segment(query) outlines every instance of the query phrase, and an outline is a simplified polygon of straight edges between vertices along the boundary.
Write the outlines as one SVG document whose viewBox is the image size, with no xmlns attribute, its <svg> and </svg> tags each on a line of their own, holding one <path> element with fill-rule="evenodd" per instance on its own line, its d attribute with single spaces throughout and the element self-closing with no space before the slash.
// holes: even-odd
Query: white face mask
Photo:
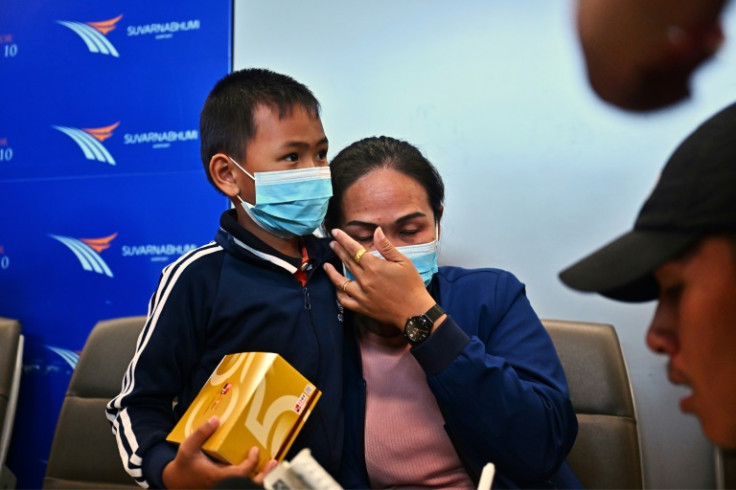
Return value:
<svg viewBox="0 0 736 490">
<path fill-rule="evenodd" d="M 248 203 L 238 195 L 242 207 L 255 223 L 268 232 L 281 238 L 287 238 L 312 234 L 323 222 L 332 193 L 331 174 L 329 166 L 305 168 L 281 171 L 259 172 L 252 175 L 233 159 L 228 157 L 236 166 L 255 182 L 255 204 Z"/>
</svg>

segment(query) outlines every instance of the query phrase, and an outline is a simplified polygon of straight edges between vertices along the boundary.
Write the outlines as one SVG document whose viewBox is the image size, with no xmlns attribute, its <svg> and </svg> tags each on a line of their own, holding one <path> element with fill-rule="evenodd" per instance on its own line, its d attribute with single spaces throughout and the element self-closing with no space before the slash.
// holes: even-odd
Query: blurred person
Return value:
<svg viewBox="0 0 736 490">
<path fill-rule="evenodd" d="M 646 343 L 652 351 L 669 356 L 668 377 L 672 383 L 689 387 L 691 391 L 680 402 L 680 410 L 697 415 L 706 436 L 716 445 L 725 449 L 736 449 L 736 104 L 732 104 L 703 123 L 681 143 L 669 159 L 656 186 L 640 211 L 632 230 L 561 272 L 560 279 L 569 287 L 586 292 L 595 292 L 618 301 L 635 302 L 659 300 L 647 334 Z"/>
<path fill-rule="evenodd" d="M 725 39 L 719 18 L 728 0 L 577 0 L 577 31 L 591 88 L 604 100 L 626 110 L 643 111 L 661 108 L 677 102 L 689 96 L 691 75 L 716 53 Z"/>
<path fill-rule="evenodd" d="M 439 173 L 415 146 L 389 137 L 370 137 L 349 145 L 332 160 L 333 193 L 324 224 L 336 241 L 332 245 L 345 266 L 347 278 L 331 265 L 324 265 L 346 310 L 345 399 L 346 436 L 341 481 L 346 487 L 396 488 L 401 487 L 476 488 L 483 466 L 490 461 L 495 465 L 494 488 L 572 488 L 581 486 L 565 460 L 577 434 L 577 418 L 570 401 L 564 372 L 551 340 L 526 297 L 524 285 L 510 272 L 491 268 L 469 270 L 450 266 L 437 267 L 437 251 L 445 188 Z"/>
</svg>

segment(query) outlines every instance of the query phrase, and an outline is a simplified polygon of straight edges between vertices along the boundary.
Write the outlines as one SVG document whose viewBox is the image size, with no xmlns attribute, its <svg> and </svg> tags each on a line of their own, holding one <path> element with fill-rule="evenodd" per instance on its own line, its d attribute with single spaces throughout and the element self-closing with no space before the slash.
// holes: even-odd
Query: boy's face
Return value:
<svg viewBox="0 0 736 490">
<path fill-rule="evenodd" d="M 711 441 L 722 448 L 736 448 L 736 264 L 734 258 L 733 244 L 725 237 L 704 238 L 691 252 L 660 267 L 655 274 L 660 287 L 659 302 L 647 336 L 647 343 L 652 350 L 669 356 L 668 374 L 671 382 L 691 387 L 692 392 L 680 401 L 682 411 L 693 413 L 699 418 L 704 432 Z"/>
<path fill-rule="evenodd" d="M 314 117 L 301 106 L 295 106 L 291 112 L 280 118 L 277 108 L 261 105 L 254 111 L 255 135 L 247 144 L 245 154 L 232 156 L 250 173 L 276 171 L 328 165 L 327 155 L 328 141 L 319 117 Z M 234 166 L 235 179 L 241 191 L 240 196 L 250 203 L 255 205 L 255 182 Z"/>
</svg>

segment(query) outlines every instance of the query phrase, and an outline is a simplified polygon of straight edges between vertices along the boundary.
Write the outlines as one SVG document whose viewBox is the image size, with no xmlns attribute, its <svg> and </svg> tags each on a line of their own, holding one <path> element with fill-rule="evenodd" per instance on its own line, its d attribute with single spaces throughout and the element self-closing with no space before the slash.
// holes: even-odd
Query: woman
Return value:
<svg viewBox="0 0 736 490">
<path fill-rule="evenodd" d="M 347 322 L 355 327 L 346 362 L 346 444 L 341 482 L 344 487 L 434 487 L 475 488 L 484 465 L 492 461 L 497 469 L 493 487 L 580 487 L 565 460 L 577 434 L 577 420 L 570 402 L 564 374 L 550 338 L 526 298 L 524 287 L 511 273 L 496 269 L 464 269 L 437 265 L 436 252 L 445 191 L 440 176 L 419 150 L 408 143 L 387 137 L 372 137 L 351 144 L 331 161 L 333 192 L 325 223 L 335 240 L 331 245 L 344 264 L 344 275 L 330 265 L 324 266 L 338 291 L 338 299 L 347 310 Z"/>
</svg>

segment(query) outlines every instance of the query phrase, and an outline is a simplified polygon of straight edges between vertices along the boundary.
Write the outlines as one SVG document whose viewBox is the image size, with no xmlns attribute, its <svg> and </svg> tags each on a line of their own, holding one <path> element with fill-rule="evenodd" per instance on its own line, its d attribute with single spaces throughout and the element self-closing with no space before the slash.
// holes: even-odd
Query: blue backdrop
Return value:
<svg viewBox="0 0 736 490">
<path fill-rule="evenodd" d="M 18 478 L 18 488 L 40 488 L 61 403 L 80 350 L 94 324 L 103 318 L 144 314 L 162 267 L 186 251 L 213 239 L 220 214 L 229 204 L 206 180 L 199 157 L 198 117 L 205 97 L 216 81 L 231 70 L 232 8 L 231 0 L 162 2 L 139 0 L 96 2 L 89 0 L 73 2 L 6 0 L 0 4 L 0 220 L 0 315 L 21 320 L 26 338 L 20 396 L 8 465 Z"/>
</svg>

